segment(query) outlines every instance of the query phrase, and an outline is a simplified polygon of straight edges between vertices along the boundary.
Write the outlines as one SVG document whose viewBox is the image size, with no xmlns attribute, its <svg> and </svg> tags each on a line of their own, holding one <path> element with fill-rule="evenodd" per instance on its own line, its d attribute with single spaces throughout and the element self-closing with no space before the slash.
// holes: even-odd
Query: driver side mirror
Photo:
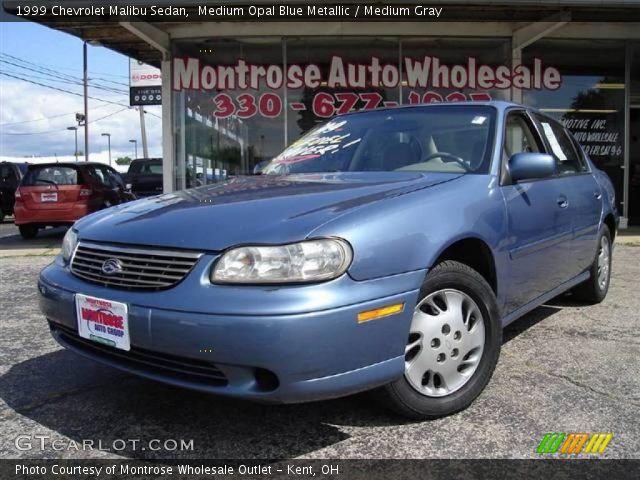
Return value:
<svg viewBox="0 0 640 480">
<path fill-rule="evenodd" d="M 541 179 L 555 175 L 556 166 L 555 159 L 551 155 L 540 153 L 521 152 L 513 155 L 508 162 L 509 171 L 511 179 L 514 183 L 523 180 Z"/>
</svg>

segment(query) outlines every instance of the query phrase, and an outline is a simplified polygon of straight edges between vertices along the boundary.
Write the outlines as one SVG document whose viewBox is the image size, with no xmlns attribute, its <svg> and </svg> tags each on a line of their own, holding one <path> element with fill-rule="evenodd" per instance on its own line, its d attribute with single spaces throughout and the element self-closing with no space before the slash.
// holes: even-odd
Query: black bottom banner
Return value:
<svg viewBox="0 0 640 480">
<path fill-rule="evenodd" d="M 19 479 L 41 480 L 60 479 L 87 480 L 135 479 L 190 480 L 212 479 L 225 480 L 256 479 L 300 480 L 315 479 L 353 480 L 450 479 L 554 479 L 616 479 L 637 478 L 640 471 L 640 460 L 566 460 L 562 459 L 520 460 L 304 460 L 155 460 L 151 461 L 135 460 L 50 460 L 0 460 L 0 480 Z"/>
</svg>

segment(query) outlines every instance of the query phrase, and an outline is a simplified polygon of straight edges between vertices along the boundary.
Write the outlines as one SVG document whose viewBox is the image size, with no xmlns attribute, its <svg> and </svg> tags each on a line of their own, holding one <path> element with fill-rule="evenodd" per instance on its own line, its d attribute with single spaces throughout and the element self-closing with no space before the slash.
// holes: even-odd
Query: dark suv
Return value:
<svg viewBox="0 0 640 480">
<path fill-rule="evenodd" d="M 3 161 L 4 162 L 0 162 L 0 224 L 4 219 L 4 215 L 13 215 L 13 211 L 15 199 L 15 192 L 19 184 L 21 179 L 26 172 L 27 168 L 27 163 L 15 163 Z"/>
<path fill-rule="evenodd" d="M 128 171 L 124 177 L 127 187 L 138 197 L 142 197 L 158 195 L 163 192 L 162 158 L 143 158 L 133 160 L 130 165 Z"/>
</svg>

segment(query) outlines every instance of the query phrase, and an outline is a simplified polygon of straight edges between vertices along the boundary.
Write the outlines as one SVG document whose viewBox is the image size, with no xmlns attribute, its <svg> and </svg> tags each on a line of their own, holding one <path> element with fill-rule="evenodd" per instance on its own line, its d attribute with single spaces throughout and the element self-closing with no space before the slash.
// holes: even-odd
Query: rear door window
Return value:
<svg viewBox="0 0 640 480">
<path fill-rule="evenodd" d="M 130 166 L 129 173 L 138 174 L 162 174 L 162 162 L 142 161 L 138 162 L 133 162 Z"/>
<path fill-rule="evenodd" d="M 542 129 L 542 133 L 546 139 L 550 148 L 550 152 L 556 159 L 557 170 L 558 174 L 562 175 L 573 174 L 583 172 L 587 169 L 574 145 L 569 133 L 565 129 L 564 127 L 555 121 L 540 115 L 535 115 Z"/>
<path fill-rule="evenodd" d="M 45 167 L 33 167 L 29 169 L 21 185 L 26 186 L 62 185 L 78 185 L 78 172 L 76 168 L 67 166 L 47 166 Z"/>
<path fill-rule="evenodd" d="M 102 182 L 106 185 L 112 188 L 124 187 L 123 181 L 119 175 L 116 171 L 106 166 L 95 166 L 96 173 L 100 176 Z"/>
<path fill-rule="evenodd" d="M 115 170 L 111 168 L 105 166 L 103 168 L 105 172 L 105 174 L 110 180 L 113 186 L 116 187 L 124 188 L 125 187 L 124 182 L 120 174 Z"/>
<path fill-rule="evenodd" d="M 87 168 L 87 171 L 92 178 L 100 185 L 108 187 L 111 186 L 108 179 L 100 168 L 96 166 L 91 167 Z"/>
<path fill-rule="evenodd" d="M 151 174 L 162 174 L 162 164 L 160 163 L 154 163 L 148 162 L 143 170 L 144 173 Z"/>
</svg>

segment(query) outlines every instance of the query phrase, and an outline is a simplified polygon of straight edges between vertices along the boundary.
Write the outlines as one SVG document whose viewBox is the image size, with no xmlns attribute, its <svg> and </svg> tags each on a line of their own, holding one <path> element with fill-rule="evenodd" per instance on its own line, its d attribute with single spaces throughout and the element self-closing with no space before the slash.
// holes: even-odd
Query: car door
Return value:
<svg viewBox="0 0 640 480">
<path fill-rule="evenodd" d="M 112 167 L 104 166 L 104 170 L 105 176 L 108 179 L 114 193 L 114 203 L 122 203 L 130 201 L 134 199 L 134 197 L 131 192 L 127 191 L 124 180 L 120 174 L 114 169 Z"/>
<path fill-rule="evenodd" d="M 527 180 L 514 183 L 510 180 L 508 169 L 508 160 L 514 154 L 524 152 L 546 152 L 546 147 L 541 138 L 536 125 L 525 110 L 515 109 L 506 113 L 503 146 L 503 169 L 501 177 L 501 188 L 505 203 L 508 229 L 507 242 L 509 257 L 509 278 L 506 295 L 506 309 L 508 313 L 544 294 L 569 279 L 567 254 L 569 253 L 572 234 L 571 218 L 568 209 L 566 186 L 564 180 L 555 176 L 547 178 Z"/>
<path fill-rule="evenodd" d="M 100 208 L 108 207 L 114 204 L 114 195 L 111 184 L 106 176 L 103 167 L 95 164 L 87 167 L 86 173 L 91 177 L 93 193 L 92 197 Z"/>
<path fill-rule="evenodd" d="M 106 165 L 97 167 L 99 171 L 101 179 L 105 187 L 105 205 L 116 205 L 122 202 L 121 193 L 121 188 L 110 168 Z"/>
<path fill-rule="evenodd" d="M 570 269 L 574 277 L 589 267 L 594 260 L 597 244 L 602 207 L 602 193 L 600 187 L 591 172 L 583 151 L 572 136 L 561 124 L 550 118 L 539 114 L 534 114 L 540 126 L 540 130 L 548 146 L 549 153 L 553 155 L 556 159 L 558 175 L 564 183 L 564 189 L 569 205 L 568 209 L 571 216 L 573 236 L 570 254 L 572 261 Z"/>
</svg>

